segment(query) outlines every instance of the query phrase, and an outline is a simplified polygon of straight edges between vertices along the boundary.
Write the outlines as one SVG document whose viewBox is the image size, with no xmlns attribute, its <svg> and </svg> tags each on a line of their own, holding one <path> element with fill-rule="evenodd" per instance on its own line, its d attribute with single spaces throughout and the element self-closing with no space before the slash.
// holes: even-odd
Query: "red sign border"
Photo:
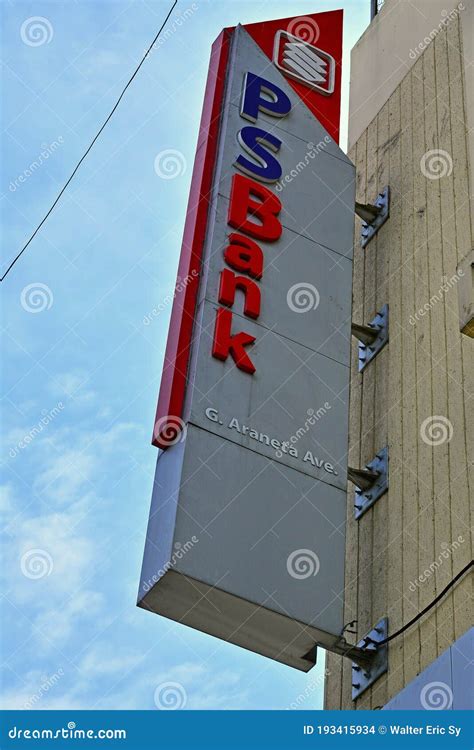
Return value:
<svg viewBox="0 0 474 750">
<path fill-rule="evenodd" d="M 178 270 L 178 281 L 186 281 L 185 290 L 175 298 L 172 310 L 152 442 L 157 447 L 164 449 L 170 445 L 169 435 L 180 431 L 179 424 L 182 415 L 186 388 L 196 304 L 199 287 L 202 259 L 217 149 L 231 39 L 234 29 L 224 29 L 213 44 L 209 69 L 187 210 L 185 227 Z"/>
</svg>

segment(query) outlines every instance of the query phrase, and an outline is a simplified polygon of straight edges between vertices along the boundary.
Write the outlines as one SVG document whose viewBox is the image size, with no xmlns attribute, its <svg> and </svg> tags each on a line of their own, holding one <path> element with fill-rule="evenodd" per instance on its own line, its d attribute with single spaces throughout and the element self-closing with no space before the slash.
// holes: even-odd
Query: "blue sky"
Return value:
<svg viewBox="0 0 474 750">
<path fill-rule="evenodd" d="M 335 9 L 340 2 L 180 1 L 169 22 L 173 33 L 149 57 L 115 115 L 59 205 L 2 285 L 3 368 L 3 464 L 0 503 L 2 522 L 2 701 L 4 708 L 158 708 L 161 685 L 179 684 L 183 708 L 284 709 L 296 704 L 305 709 L 321 707 L 324 654 L 308 676 L 135 607 L 156 455 L 150 442 L 171 305 L 167 304 L 159 315 L 151 314 L 173 291 L 211 43 L 223 26 Z M 153 0 L 130 2 L 80 1 L 70 2 L 3 2 L 2 117 L 2 266 L 3 270 L 38 223 L 114 103 L 162 21 L 171 3 Z M 369 0 L 346 0 L 344 94 L 341 132 L 346 133 L 349 51 L 369 23 Z M 166 180 L 155 171 L 156 158 L 167 148 L 179 152 L 177 177 Z M 190 8 L 186 22 L 177 21 Z"/>
</svg>

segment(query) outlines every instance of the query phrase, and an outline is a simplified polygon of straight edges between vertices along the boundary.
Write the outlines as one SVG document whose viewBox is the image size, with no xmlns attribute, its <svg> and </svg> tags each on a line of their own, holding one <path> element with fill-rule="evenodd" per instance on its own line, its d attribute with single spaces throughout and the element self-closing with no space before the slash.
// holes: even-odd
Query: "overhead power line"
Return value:
<svg viewBox="0 0 474 750">
<path fill-rule="evenodd" d="M 2 282 L 35 237 L 52 212 L 85 159 L 117 109 L 125 93 L 138 73 L 143 63 L 159 37 L 178 1 L 174 1 L 161 26 L 142 58 L 139 64 L 126 84 L 111 111 L 86 150 L 76 165 L 73 171 L 54 201 L 50 208 L 27 241 L 9 265 L 4 274 L 0 278 Z"/>
<path fill-rule="evenodd" d="M 471 560 L 447 585 L 426 607 L 400 629 L 383 640 L 377 642 L 377 646 L 381 646 L 393 640 L 407 630 L 427 613 L 432 607 L 436 605 L 467 571 L 474 566 L 474 560 Z"/>
<path fill-rule="evenodd" d="M 474 560 L 471 560 L 466 566 L 459 571 L 456 575 L 436 597 L 422 610 L 398 630 L 381 641 L 376 641 L 369 637 L 365 637 L 366 644 L 365 649 L 368 644 L 373 644 L 377 649 L 382 646 L 389 643 L 409 629 L 440 601 L 448 592 L 474 565 Z M 347 632 L 354 633 L 354 631 L 348 629 L 357 624 L 358 620 L 352 620 L 344 626 L 341 635 Z M 354 644 L 351 644 L 344 653 L 350 657 Z M 381 709 L 381 706 L 376 707 Z"/>
</svg>

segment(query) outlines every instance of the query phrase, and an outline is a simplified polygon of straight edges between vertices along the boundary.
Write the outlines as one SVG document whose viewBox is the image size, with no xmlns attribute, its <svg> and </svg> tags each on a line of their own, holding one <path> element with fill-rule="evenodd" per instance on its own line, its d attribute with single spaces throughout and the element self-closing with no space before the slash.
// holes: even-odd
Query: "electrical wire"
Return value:
<svg viewBox="0 0 474 750">
<path fill-rule="evenodd" d="M 152 42 L 146 51 L 139 64 L 126 84 L 111 111 L 77 164 L 70 176 L 46 214 L 22 248 L 10 264 L 4 274 L 0 278 L 2 282 L 32 241 L 49 216 L 52 212 L 72 180 L 82 163 L 89 153 L 115 112 L 128 88 L 136 76 L 149 53 L 158 39 L 172 12 L 178 1 L 174 1 L 166 17 Z"/>
<path fill-rule="evenodd" d="M 435 606 L 455 584 L 470 568 L 474 566 L 474 560 L 471 560 L 450 582 L 432 601 L 432 602 L 401 628 L 399 630 L 382 640 L 377 642 L 373 641 L 379 647 L 388 643 L 400 635 L 408 629 L 420 619 L 434 606 Z"/>
</svg>

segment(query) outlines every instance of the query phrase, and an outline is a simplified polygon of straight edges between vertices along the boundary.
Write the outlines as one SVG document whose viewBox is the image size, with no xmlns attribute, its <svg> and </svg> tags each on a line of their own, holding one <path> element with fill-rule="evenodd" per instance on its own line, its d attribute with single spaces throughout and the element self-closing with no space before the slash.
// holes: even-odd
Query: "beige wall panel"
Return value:
<svg viewBox="0 0 474 750">
<path fill-rule="evenodd" d="M 414 204 L 412 77 L 411 73 L 401 83 L 401 110 L 403 114 L 403 124 L 401 138 L 401 313 L 400 321 L 402 341 L 402 425 L 403 441 L 402 461 L 403 469 L 402 492 L 402 578 L 396 593 L 401 599 L 401 622 L 405 623 L 419 612 L 419 597 L 416 582 L 418 573 L 418 425 L 417 404 L 416 329 L 413 324 L 415 309 L 416 288 L 414 260 Z M 404 681 L 408 682 L 419 673 L 419 628 L 413 628 L 404 637 Z"/>
<path fill-rule="evenodd" d="M 358 610 L 358 634 L 361 638 L 372 627 L 373 547 L 373 507 L 358 520 L 359 532 Z M 374 434 L 375 412 L 375 369 L 372 362 L 359 376 L 362 381 L 362 408 L 360 430 L 361 466 L 373 459 L 375 447 Z M 360 247 L 354 259 L 355 264 L 360 262 L 364 264 L 364 304 L 363 319 L 366 324 L 373 318 L 376 312 L 376 242 L 371 241 L 363 251 Z M 366 199 L 369 203 L 377 197 L 377 121 L 373 120 L 367 131 Z M 357 702 L 357 708 L 367 709 L 371 707 L 371 692 L 366 692 Z"/>
<path fill-rule="evenodd" d="M 402 573 L 402 449 L 402 342 L 400 320 L 402 313 L 401 282 L 401 239 L 402 235 L 401 168 L 401 136 L 402 122 L 400 93 L 398 89 L 389 100 L 389 134 L 391 147 L 384 156 L 389 165 L 390 185 L 392 197 L 391 202 L 390 218 L 384 228 L 389 249 L 389 287 L 388 294 L 390 335 L 385 354 L 388 358 L 388 369 L 385 376 L 388 382 L 388 387 L 386 395 L 388 410 L 389 480 L 389 494 L 379 501 L 386 503 L 388 532 L 386 604 L 386 613 L 389 619 L 389 629 L 393 631 L 401 624 L 402 612 L 402 601 L 400 592 Z M 391 649 L 387 679 L 388 698 L 398 690 L 403 683 L 403 639 Z"/>
<path fill-rule="evenodd" d="M 460 341 L 460 360 L 454 376 L 460 385 L 457 391 L 459 397 L 456 410 L 457 419 L 466 429 L 457 429 L 455 433 L 455 445 L 459 448 L 452 484 L 452 530 L 453 540 L 463 540 L 461 546 L 453 552 L 453 570 L 456 572 L 466 565 L 473 556 L 471 530 L 473 523 L 472 512 L 474 500 L 469 474 L 469 462 L 473 468 L 474 444 L 472 439 L 474 431 L 474 367 L 473 342 L 465 336 L 457 336 L 455 328 L 456 320 L 451 308 L 456 306 L 455 291 L 453 288 L 449 313 L 448 340 Z M 468 161 L 465 156 L 466 149 L 465 112 L 463 101 L 462 49 L 459 24 L 447 30 L 447 44 L 450 96 L 451 131 L 453 166 L 453 198 L 457 207 L 457 196 L 463 189 L 465 198 L 468 188 Z M 472 581 L 465 580 L 453 591 L 455 638 L 463 634 L 472 623 Z M 471 230 L 471 213 L 465 203 L 464 210 L 455 213 L 455 245 L 456 255 L 452 254 L 452 261 L 463 259 L 473 245 Z M 474 102 L 471 95 L 471 107 Z M 470 79 L 472 86 L 472 73 Z"/>
<path fill-rule="evenodd" d="M 386 614 L 386 592 L 389 573 L 387 568 L 388 520 L 388 495 L 374 505 L 372 512 L 373 524 L 373 548 L 372 625 Z M 388 438 L 388 398 L 389 350 L 386 346 L 369 367 L 373 367 L 375 374 L 375 392 L 374 453 L 387 444 Z M 390 182 L 390 154 L 396 146 L 396 137 L 400 127 L 399 106 L 395 118 L 395 141 L 393 127 L 393 115 L 387 103 L 382 109 L 377 119 L 377 193 Z M 375 243 L 376 262 L 373 271 L 376 280 L 375 295 L 375 311 L 379 310 L 384 304 L 389 302 L 389 283 L 390 233 L 383 227 L 372 242 Z M 371 707 L 383 705 L 387 699 L 387 677 L 383 676 L 378 682 L 371 695 Z"/>
<path fill-rule="evenodd" d="M 355 143 L 371 121 L 378 113 L 386 101 L 401 82 L 417 57 L 423 55 L 423 48 L 429 44 L 429 36 L 439 32 L 447 18 L 448 13 L 454 10 L 459 4 L 456 0 L 385 0 L 384 6 L 351 51 L 350 101 L 349 106 L 349 146 Z M 474 5 L 471 0 L 466 0 L 462 4 L 466 9 L 459 13 L 465 27 L 465 37 L 470 46 L 467 51 L 471 60 L 473 41 L 469 37 L 469 29 L 472 37 Z M 452 15 L 455 19 L 457 14 Z"/>
<path fill-rule="evenodd" d="M 356 523 L 352 517 L 353 487 L 348 492 L 346 571 L 346 622 L 357 617 L 358 639 L 383 615 L 388 615 L 392 633 L 426 607 L 472 557 L 472 472 L 474 464 L 474 377 L 473 340 L 460 334 L 455 273 L 459 262 L 473 246 L 472 221 L 469 209 L 469 155 L 472 145 L 465 102 L 465 72 L 466 20 L 474 14 L 466 11 L 465 17 L 454 18 L 415 61 L 411 61 L 399 83 L 388 90 L 358 139 L 351 155 L 357 166 L 357 201 L 372 202 L 381 188 L 391 184 L 391 217 L 363 252 L 359 245 L 360 222 L 357 218 L 354 260 L 354 321 L 367 323 L 386 301 L 390 307 L 390 341 L 362 375 L 358 374 L 355 345 L 351 388 L 350 465 L 362 466 L 388 441 L 390 453 L 390 491 Z M 389 646 L 389 671 L 353 705 L 351 698 L 351 676 L 349 659 L 326 682 L 326 707 L 363 709 L 382 706 L 469 628 L 472 622 L 473 576 L 465 579 L 413 627 Z M 378 50 L 371 48 L 371 71 Z M 393 0 L 389 0 L 377 23 L 382 20 Z M 357 103 L 351 93 L 351 109 Z"/>
<path fill-rule="evenodd" d="M 450 538 L 446 541 L 447 547 L 442 551 L 442 566 L 450 570 L 450 578 L 468 562 L 470 553 L 469 494 L 467 470 L 465 406 L 462 359 L 462 336 L 459 332 L 459 317 L 456 286 L 451 286 L 443 295 L 446 329 L 448 392 L 448 412 L 452 434 L 448 444 L 449 458 L 449 474 L 440 493 L 447 512 L 450 516 Z M 459 129 L 464 130 L 464 122 L 452 119 L 451 104 L 453 100 L 462 100 L 462 77 L 459 71 L 449 70 L 448 50 L 451 43 L 446 34 L 438 37 L 435 42 L 436 71 L 440 73 L 437 80 L 439 148 L 449 156 L 447 174 L 439 180 L 441 192 L 441 220 L 444 276 L 448 284 L 455 277 L 458 260 L 456 241 L 456 219 L 455 215 L 452 132 Z M 460 635 L 469 627 L 469 620 L 472 616 L 470 602 L 466 594 L 465 584 L 461 584 L 448 597 L 453 608 L 454 620 L 443 632 L 448 640 Z M 453 30 L 459 25 L 452 23 Z"/>
<path fill-rule="evenodd" d="M 447 442 L 431 436 L 431 431 L 444 429 L 443 420 L 449 420 L 447 389 L 447 359 L 444 304 L 434 303 L 428 313 L 431 320 L 431 333 L 433 410 L 431 415 L 422 415 L 423 420 L 430 420 L 420 434 L 420 439 L 424 441 L 428 440 L 432 443 L 433 459 L 434 559 L 438 559 L 450 535 L 450 522 L 449 505 L 441 495 L 449 475 L 449 450 Z M 439 296 L 444 274 L 441 235 L 441 180 L 432 177 L 430 167 L 430 158 L 425 161 L 425 171 L 429 175 L 426 179 L 429 259 L 429 299 L 435 295 Z M 437 93 L 435 63 L 435 45 L 431 44 L 424 55 L 425 129 L 427 152 L 439 150 Z M 437 607 L 436 617 L 437 653 L 442 653 L 452 642 L 449 631 L 453 624 L 452 600 L 447 596 Z M 436 593 L 443 589 L 452 577 L 449 564 L 439 566 L 435 572 Z"/>
<path fill-rule="evenodd" d="M 417 418 L 418 422 L 416 438 L 418 449 L 418 549 L 419 571 L 426 569 L 434 559 L 433 459 L 432 447 L 419 439 L 421 422 L 432 415 L 431 321 L 426 314 L 417 319 L 415 328 L 417 379 L 416 383 L 417 401 Z M 427 181 L 420 168 L 420 164 L 427 150 L 425 135 L 425 127 L 424 56 L 413 65 L 412 75 L 413 160 L 414 198 L 414 242 L 415 306 L 417 310 L 429 297 L 429 272 L 430 250 L 428 242 L 428 227 L 426 185 Z M 436 658 L 435 612 L 422 620 L 420 627 L 420 670 Z M 427 605 L 435 596 L 435 580 L 432 575 L 419 589 L 419 603 L 420 609 Z"/>
<path fill-rule="evenodd" d="M 462 95 L 463 74 L 462 55 L 467 56 L 466 46 L 461 44 L 461 30 L 458 25 L 452 24 L 447 30 L 450 95 L 451 127 L 456 236 L 457 263 L 465 257 L 474 243 L 471 223 L 473 219 L 468 203 L 469 187 L 468 168 L 469 164 L 466 131 L 467 120 L 465 111 L 474 108 L 474 93 L 471 91 L 471 108 L 466 104 Z M 470 501 L 467 505 L 458 503 L 455 491 L 453 495 L 453 538 L 457 537 L 467 525 L 472 529 L 474 522 L 474 401 L 472 397 L 474 390 L 474 365 L 473 342 L 466 336 L 460 336 L 462 358 L 461 363 L 464 409 L 466 455 L 468 459 L 467 482 L 466 490 Z M 456 638 L 463 633 L 472 622 L 472 614 L 467 594 L 471 589 L 472 583 L 462 582 L 454 593 L 455 627 Z M 456 571 L 461 568 L 473 557 L 472 535 L 468 534 L 466 541 L 453 557 L 453 567 Z M 470 67 L 470 84 L 472 88 L 473 65 Z M 474 133 L 471 133 L 470 140 L 474 142 Z"/>
</svg>

